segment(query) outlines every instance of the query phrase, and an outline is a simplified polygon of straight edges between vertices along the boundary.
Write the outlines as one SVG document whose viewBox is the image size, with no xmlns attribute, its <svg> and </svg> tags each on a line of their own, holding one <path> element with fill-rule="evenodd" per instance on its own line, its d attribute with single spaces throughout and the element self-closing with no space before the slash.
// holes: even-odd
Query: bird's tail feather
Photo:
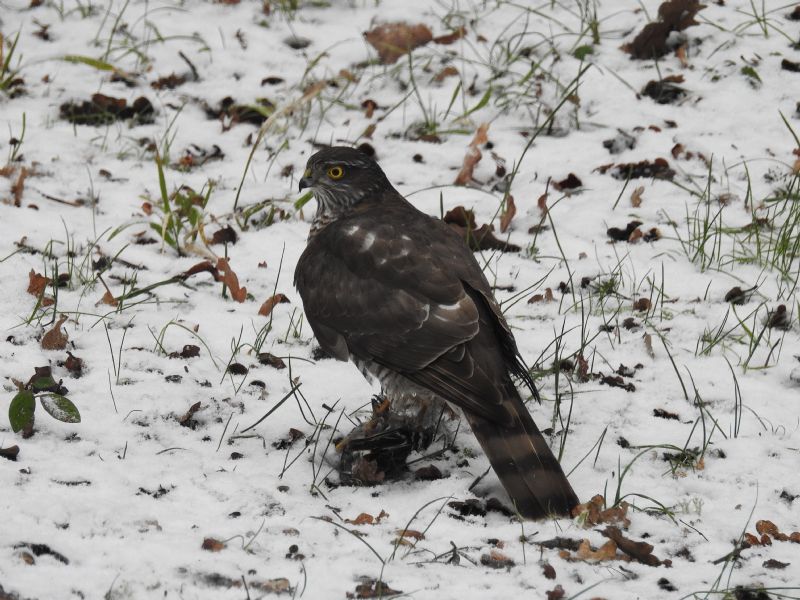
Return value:
<svg viewBox="0 0 800 600">
<path fill-rule="evenodd" d="M 505 406 L 513 417 L 512 425 L 504 426 L 473 414 L 465 414 L 472 430 L 520 515 L 526 518 L 537 519 L 549 516 L 568 516 L 573 507 L 578 504 L 578 499 L 559 464 L 517 393 L 506 401 Z"/>
</svg>

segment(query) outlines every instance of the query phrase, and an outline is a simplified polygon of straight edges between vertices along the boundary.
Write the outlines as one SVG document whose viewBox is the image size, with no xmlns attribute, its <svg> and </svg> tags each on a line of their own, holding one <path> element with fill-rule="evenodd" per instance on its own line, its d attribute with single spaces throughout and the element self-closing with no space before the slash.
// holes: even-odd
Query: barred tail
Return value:
<svg viewBox="0 0 800 600">
<path fill-rule="evenodd" d="M 538 519 L 549 516 L 568 516 L 572 508 L 579 502 L 562 469 L 520 398 L 516 394 L 504 402 L 505 406 L 515 418 L 510 426 L 503 426 L 473 414 L 465 413 L 472 430 L 520 515 L 530 519 Z"/>
</svg>

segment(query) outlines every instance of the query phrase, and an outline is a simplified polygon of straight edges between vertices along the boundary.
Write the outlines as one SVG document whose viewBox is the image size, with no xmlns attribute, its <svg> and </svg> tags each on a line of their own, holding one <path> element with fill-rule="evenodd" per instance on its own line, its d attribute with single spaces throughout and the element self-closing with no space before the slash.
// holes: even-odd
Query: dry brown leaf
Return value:
<svg viewBox="0 0 800 600">
<path fill-rule="evenodd" d="M 269 316 L 272 311 L 277 304 L 282 303 L 287 303 L 291 301 L 287 298 L 284 294 L 280 293 L 274 295 L 266 300 L 259 309 L 258 314 L 262 316 Z"/>
<path fill-rule="evenodd" d="M 645 347 L 650 358 L 655 358 L 655 353 L 653 347 L 651 334 L 645 333 L 643 336 Z"/>
<path fill-rule="evenodd" d="M 381 510 L 378 516 L 374 517 L 368 513 L 364 512 L 360 514 L 354 519 L 346 519 L 345 522 L 356 525 L 370 524 L 378 524 L 384 518 L 389 516 L 385 511 Z"/>
<path fill-rule="evenodd" d="M 393 64 L 402 56 L 416 48 L 432 41 L 433 37 L 431 30 L 424 24 L 413 25 L 402 22 L 395 22 L 380 25 L 363 34 L 367 42 L 377 50 L 380 60 L 384 64 Z"/>
<path fill-rule="evenodd" d="M 67 315 L 61 315 L 59 319 L 52 329 L 45 333 L 41 341 L 41 348 L 49 350 L 62 350 L 66 348 L 68 337 L 65 331 L 64 333 L 61 328 L 63 324 L 67 319 Z"/>
<path fill-rule="evenodd" d="M 214 538 L 204 538 L 201 548 L 208 551 L 213 552 L 218 552 L 225 548 L 226 544 L 223 542 Z"/>
<path fill-rule="evenodd" d="M 544 193 L 539 197 L 537 201 L 537 205 L 542 215 L 542 220 L 546 217 L 548 213 L 548 209 L 546 203 L 547 198 L 548 194 Z"/>
<path fill-rule="evenodd" d="M 625 502 L 620 503 L 619 507 L 611 507 L 603 510 L 604 500 L 603 496 L 598 494 L 592 497 L 588 502 L 577 505 L 571 511 L 574 518 L 585 513 L 586 517 L 584 523 L 585 527 L 594 526 L 602 523 L 617 524 L 624 528 L 629 527 L 630 523 L 627 513 L 629 505 Z M 588 371 L 588 362 L 585 369 Z"/>
<path fill-rule="evenodd" d="M 110 291 L 106 290 L 100 301 L 100 303 L 106 304 L 112 306 L 118 306 L 118 302 Z"/>
<path fill-rule="evenodd" d="M 488 141 L 488 133 L 489 123 L 482 123 L 478 128 L 470 144 L 473 147 L 486 144 Z"/>
<path fill-rule="evenodd" d="M 588 539 L 584 539 L 581 543 L 574 557 L 580 560 L 593 561 L 614 560 L 616 556 L 617 545 L 612 539 L 607 542 L 597 550 L 593 550 Z"/>
<path fill-rule="evenodd" d="M 441 82 L 448 77 L 457 76 L 459 73 L 457 69 L 451 65 L 445 67 L 434 76 L 433 80 L 440 83 Z"/>
<path fill-rule="evenodd" d="M 623 552 L 638 562 L 651 566 L 658 566 L 660 565 L 671 566 L 671 560 L 661 560 L 652 554 L 654 548 L 652 545 L 642 541 L 635 541 L 625 537 L 617 527 L 609 526 L 604 529 L 601 533 L 612 541 Z"/>
<path fill-rule="evenodd" d="M 461 169 L 455 180 L 455 185 L 465 185 L 472 180 L 475 167 L 482 157 L 480 150 L 476 147 L 470 146 L 468 148 L 463 161 Z"/>
<path fill-rule="evenodd" d="M 777 537 L 780 532 L 777 526 L 772 522 L 768 520 L 760 520 L 755 523 L 756 531 L 760 534 L 767 534 L 773 537 Z"/>
<path fill-rule="evenodd" d="M 644 190 L 644 186 L 639 186 L 632 192 L 631 197 L 631 205 L 636 208 L 640 207 L 642 203 L 642 197 Z"/>
<path fill-rule="evenodd" d="M 223 282 L 229 288 L 232 298 L 236 301 L 241 303 L 246 299 L 247 291 L 245 287 L 240 287 L 237 275 L 235 273 L 230 267 L 228 259 L 224 258 L 218 258 L 217 263 L 217 268 L 220 273 L 216 276 L 217 280 Z"/>
<path fill-rule="evenodd" d="M 516 208 L 513 196 L 509 194 L 507 198 L 506 197 L 505 208 L 500 217 L 500 227 L 501 233 L 505 233 L 510 225 L 510 224 L 516 213 Z"/>
<path fill-rule="evenodd" d="M 397 535 L 403 538 L 408 537 L 417 540 L 421 540 L 425 537 L 423 533 L 415 530 L 405 529 L 398 529 L 396 532 Z"/>
<path fill-rule="evenodd" d="M 687 44 L 683 44 L 675 49 L 675 54 L 683 68 L 687 68 L 689 65 L 687 58 L 686 50 Z"/>
<path fill-rule="evenodd" d="M 461 169 L 455 180 L 455 185 L 465 185 L 472 180 L 474 169 L 483 156 L 477 146 L 485 144 L 488 140 L 488 131 L 489 123 L 483 123 L 478 128 L 472 140 L 469 145 L 463 161 Z"/>
<path fill-rule="evenodd" d="M 21 202 L 22 196 L 24 189 L 24 182 L 27 177 L 30 173 L 26 167 L 22 167 L 19 172 L 16 182 L 11 186 L 11 192 L 13 196 L 14 200 L 14 206 L 21 207 Z"/>
<path fill-rule="evenodd" d="M 460 39 L 466 35 L 466 28 L 462 26 L 456 30 L 450 33 L 435 37 L 433 40 L 436 44 L 447 45 L 451 44 Z"/>
<path fill-rule="evenodd" d="M 29 273 L 29 285 L 26 291 L 37 298 L 43 294 L 48 283 L 50 283 L 50 279 L 38 273 L 36 273 L 32 268 Z"/>
</svg>

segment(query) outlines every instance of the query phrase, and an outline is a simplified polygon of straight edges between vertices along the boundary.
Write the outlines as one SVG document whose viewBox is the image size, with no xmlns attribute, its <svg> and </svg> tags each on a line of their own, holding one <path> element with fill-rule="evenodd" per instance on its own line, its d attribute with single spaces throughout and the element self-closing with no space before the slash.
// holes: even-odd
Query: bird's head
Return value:
<svg viewBox="0 0 800 600">
<path fill-rule="evenodd" d="M 335 146 L 321 150 L 310 157 L 304 174 L 299 183 L 299 190 L 307 188 L 311 189 L 319 204 L 318 210 L 335 217 L 346 213 L 353 207 L 367 198 L 379 198 L 382 192 L 391 187 L 383 171 L 374 160 L 359 150 L 349 147 Z"/>
</svg>

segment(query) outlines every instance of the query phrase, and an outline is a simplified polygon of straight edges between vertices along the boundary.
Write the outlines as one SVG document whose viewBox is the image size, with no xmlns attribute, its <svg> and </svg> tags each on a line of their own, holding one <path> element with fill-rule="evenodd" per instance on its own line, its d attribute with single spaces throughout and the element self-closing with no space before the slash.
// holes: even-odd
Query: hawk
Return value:
<svg viewBox="0 0 800 600">
<path fill-rule="evenodd" d="M 387 397 L 410 394 L 421 402 L 433 397 L 461 410 L 521 517 L 536 519 L 551 515 L 568 515 L 578 500 L 560 466 L 526 408 L 511 377 L 520 378 L 538 399 L 538 394 L 490 286 L 474 256 L 462 238 L 445 223 L 418 210 L 393 187 L 377 163 L 357 149 L 331 146 L 311 156 L 298 188 L 311 188 L 318 204 L 308 240 L 295 271 L 295 285 L 301 296 L 307 319 L 321 347 L 338 360 L 350 360 L 367 376 L 379 380 Z"/>
</svg>

